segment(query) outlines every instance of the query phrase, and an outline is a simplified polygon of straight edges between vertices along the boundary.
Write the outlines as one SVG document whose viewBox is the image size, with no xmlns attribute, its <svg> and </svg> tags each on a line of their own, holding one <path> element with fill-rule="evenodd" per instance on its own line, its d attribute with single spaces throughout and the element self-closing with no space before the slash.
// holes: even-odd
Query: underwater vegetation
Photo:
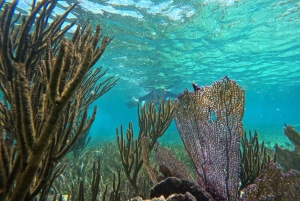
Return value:
<svg viewBox="0 0 300 201">
<path fill-rule="evenodd" d="M 134 188 L 136 195 L 140 195 L 137 182 L 138 173 L 144 163 L 147 169 L 150 177 L 155 185 L 158 182 L 156 173 L 153 170 L 149 162 L 149 156 L 152 150 L 157 142 L 158 138 L 162 136 L 171 123 L 173 115 L 174 108 L 173 104 L 170 99 L 167 104 L 163 103 L 159 106 L 157 113 L 156 112 L 156 107 L 154 103 L 146 104 L 142 108 L 138 115 L 139 125 L 139 133 L 138 138 L 134 141 L 133 131 L 133 127 L 130 122 L 129 127 L 126 132 L 126 136 L 127 140 L 124 139 L 124 135 L 122 125 L 121 128 L 121 135 L 118 134 L 118 127 L 117 130 L 117 137 L 118 145 L 121 157 L 122 164 L 127 178 L 130 183 Z"/>
<path fill-rule="evenodd" d="M 87 23 L 82 26 L 78 25 L 71 39 L 67 39 L 63 36 L 75 23 L 62 27 L 66 17 L 76 4 L 72 5 L 64 14 L 50 23 L 49 18 L 57 2 L 45 0 L 37 3 L 33 1 L 31 11 L 28 16 L 15 13 L 18 1 L 13 1 L 10 5 L 1 0 L 0 54 L 0 86 L 3 98 L 0 104 L 1 116 L 1 145 L 0 180 L 0 200 L 33 200 L 38 194 L 40 200 L 45 199 L 54 179 L 66 168 L 65 164 L 60 160 L 68 153 L 76 142 L 87 133 L 96 116 L 97 106 L 93 111 L 92 116 L 88 118 L 88 108 L 94 101 L 112 88 L 118 79 L 113 77 L 103 78 L 106 72 L 100 68 L 92 68 L 102 55 L 112 38 L 102 37 L 100 24 L 98 25 L 94 34 L 92 36 L 92 28 Z"/>
<path fill-rule="evenodd" d="M 277 159 L 281 166 L 284 170 L 294 169 L 300 171 L 300 135 L 292 126 L 288 125 L 286 125 L 284 129 L 284 133 L 290 140 L 294 145 L 295 149 L 292 151 L 291 151 L 278 147 L 278 144 L 276 147 L 276 151 L 278 156 Z"/>
<path fill-rule="evenodd" d="M 94 32 L 88 22 L 77 26 L 76 30 L 70 38 L 66 38 L 66 33 L 76 22 L 63 26 L 67 16 L 76 5 L 76 2 L 62 15 L 50 22 L 49 18 L 57 2 L 56 0 L 33 1 L 29 15 L 16 14 L 17 0 L 7 3 L 3 0 L 0 4 L 1 11 L 0 22 L 0 89 L 3 97 L 0 103 L 1 138 L 0 149 L 0 201 L 63 200 L 75 201 L 92 200 L 140 200 L 144 199 L 161 200 L 232 200 L 300 200 L 299 143 L 300 134 L 287 124 L 284 131 L 295 145 L 295 151 L 289 151 L 276 147 L 275 154 L 267 149 L 263 142 L 259 143 L 257 131 L 248 138 L 242 123 L 244 112 L 245 91 L 234 81 L 227 76 L 209 86 L 200 87 L 193 83 L 194 91 L 185 91 L 174 101 L 163 102 L 158 106 L 151 102 L 138 107 L 138 134 L 135 139 L 132 122 L 125 131 L 122 125 L 116 129 L 116 141 L 93 147 L 87 147 L 89 130 L 96 116 L 97 107 L 88 118 L 88 109 L 92 103 L 114 87 L 119 78 L 106 76 L 106 70 L 94 67 L 113 38 L 102 36 L 100 24 Z M 159 144 L 158 140 L 165 132 L 174 118 L 184 146 Z"/>
</svg>

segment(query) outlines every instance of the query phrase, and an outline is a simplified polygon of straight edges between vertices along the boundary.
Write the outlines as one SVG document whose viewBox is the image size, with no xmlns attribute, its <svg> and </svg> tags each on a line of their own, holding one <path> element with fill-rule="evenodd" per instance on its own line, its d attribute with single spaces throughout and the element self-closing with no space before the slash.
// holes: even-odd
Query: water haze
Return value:
<svg viewBox="0 0 300 201">
<path fill-rule="evenodd" d="M 187 89 L 192 90 L 192 82 L 196 82 L 199 86 L 210 85 L 215 81 L 227 76 L 236 81 L 246 92 L 246 108 L 243 121 L 245 130 L 257 130 L 261 140 L 266 140 L 271 147 L 277 142 L 283 146 L 291 145 L 283 133 L 283 124 L 291 124 L 300 132 L 300 5 L 299 1 L 287 0 L 259 0 L 255 1 L 247 0 L 170 0 L 164 1 L 152 0 L 80 0 L 78 5 L 69 16 L 69 21 L 76 19 L 78 23 L 84 23 L 88 18 L 94 27 L 98 24 L 102 25 L 104 35 L 115 37 L 95 67 L 109 68 L 107 76 L 115 75 L 121 78 L 114 88 L 94 103 L 98 108 L 97 117 L 90 131 L 93 143 L 108 140 L 115 140 L 116 128 L 123 124 L 126 129 L 129 122 L 133 122 L 137 133 L 137 108 L 129 108 L 124 104 L 133 97 L 139 97 L 147 94 L 151 88 L 163 88 L 178 94 Z M 179 142 L 180 137 L 173 121 L 162 140 L 170 142 Z M 59 1 L 53 17 L 62 13 L 74 1 Z M 21 0 L 18 7 L 25 12 L 31 1 Z"/>
</svg>

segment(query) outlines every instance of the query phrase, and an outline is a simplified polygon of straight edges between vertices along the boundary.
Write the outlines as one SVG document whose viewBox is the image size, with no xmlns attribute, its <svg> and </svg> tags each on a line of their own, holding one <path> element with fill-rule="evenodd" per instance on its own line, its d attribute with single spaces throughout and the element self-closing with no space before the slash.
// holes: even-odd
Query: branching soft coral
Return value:
<svg viewBox="0 0 300 201">
<path fill-rule="evenodd" d="M 292 151 L 280 148 L 277 144 L 276 146 L 277 156 L 277 160 L 280 165 L 282 166 L 285 171 L 287 171 L 291 169 L 295 169 L 300 171 L 300 134 L 290 125 L 286 125 L 284 129 L 284 132 L 285 134 L 290 140 L 294 145 L 295 149 Z"/>
<path fill-rule="evenodd" d="M 281 168 L 277 165 L 271 161 L 266 167 L 263 171 L 261 177 L 256 180 L 255 184 L 249 186 L 243 190 L 244 195 L 243 198 L 248 201 L 272 200 L 289 201 L 293 201 L 300 200 L 300 172 L 296 170 L 291 170 L 283 175 Z"/>
</svg>

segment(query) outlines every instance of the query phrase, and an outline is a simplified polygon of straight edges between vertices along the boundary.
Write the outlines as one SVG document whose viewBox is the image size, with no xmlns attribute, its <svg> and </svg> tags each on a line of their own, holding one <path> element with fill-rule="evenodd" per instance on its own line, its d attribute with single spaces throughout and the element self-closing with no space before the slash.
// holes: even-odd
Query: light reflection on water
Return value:
<svg viewBox="0 0 300 201">
<path fill-rule="evenodd" d="M 138 97 L 146 94 L 150 87 L 164 87 L 175 93 L 180 93 L 187 88 L 191 89 L 191 84 L 194 80 L 199 85 L 209 85 L 227 75 L 238 82 L 246 91 L 246 109 L 244 123 L 246 130 L 257 130 L 263 139 L 286 141 L 282 129 L 284 123 L 300 125 L 300 86 L 300 19 L 300 6 L 298 2 L 292 1 L 267 0 L 251 1 L 244 0 L 236 1 L 209 0 L 203 1 L 175 1 L 126 0 L 94 1 L 81 0 L 76 8 L 69 16 L 69 22 L 73 19 L 82 24 L 89 18 L 93 26 L 99 23 L 103 26 L 103 35 L 114 36 L 114 40 L 107 49 L 103 57 L 96 65 L 109 68 L 108 75 L 119 75 L 121 79 L 115 88 L 95 103 L 100 105 L 98 117 L 91 131 L 92 135 L 114 136 L 115 127 L 122 123 L 126 125 L 128 121 L 136 121 L 136 109 L 127 109 L 124 102 L 134 96 Z M 59 1 L 54 17 L 61 14 L 73 1 Z M 25 12 L 30 10 L 30 0 L 20 0 L 19 5 Z M 173 124 L 169 131 L 177 131 Z"/>
</svg>

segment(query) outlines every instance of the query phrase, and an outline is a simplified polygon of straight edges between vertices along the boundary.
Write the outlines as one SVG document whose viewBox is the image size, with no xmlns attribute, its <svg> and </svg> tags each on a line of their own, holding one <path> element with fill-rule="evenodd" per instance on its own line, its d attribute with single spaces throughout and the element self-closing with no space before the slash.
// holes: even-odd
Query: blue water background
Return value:
<svg viewBox="0 0 300 201">
<path fill-rule="evenodd" d="M 260 86 L 256 89 L 246 89 L 246 106 L 245 115 L 243 121 L 245 130 L 258 131 L 261 140 L 264 140 L 273 146 L 276 142 L 283 146 L 289 143 L 283 132 L 284 123 L 293 125 L 300 131 L 299 121 L 300 123 L 299 110 L 300 112 L 299 99 L 300 95 L 299 91 L 299 87 L 289 87 L 285 90 L 280 90 L 280 87 L 273 86 L 269 87 Z M 125 128 L 128 128 L 128 123 L 133 122 L 135 126 L 135 133 L 138 134 L 137 119 L 137 108 L 128 109 L 123 101 L 129 99 L 128 91 L 123 89 L 121 80 L 117 86 L 97 101 L 95 104 L 99 106 L 97 117 L 91 129 L 90 133 L 97 142 L 99 141 L 115 139 L 116 132 L 116 128 L 123 124 Z M 171 142 L 180 141 L 180 138 L 174 122 L 173 122 L 162 139 L 160 140 Z M 191 84 L 186 87 L 192 90 Z M 137 89 L 135 93 L 140 93 Z M 234 75 L 230 77 L 234 79 Z M 185 88 L 181 88 L 182 92 Z"/>
<path fill-rule="evenodd" d="M 115 88 L 96 102 L 100 106 L 97 118 L 91 130 L 92 138 L 105 139 L 115 138 L 115 128 L 122 123 L 127 129 L 129 121 L 137 125 L 137 108 L 129 109 L 123 104 L 133 96 L 138 97 L 144 95 L 148 92 L 148 87 L 158 87 L 163 86 L 176 93 L 181 93 L 187 88 L 192 91 L 191 83 L 195 81 L 198 85 L 209 85 L 227 75 L 238 82 L 246 92 L 246 108 L 243 122 L 245 130 L 258 131 L 261 140 L 265 140 L 269 146 L 273 146 L 276 142 L 283 146 L 289 146 L 288 141 L 283 132 L 284 124 L 290 124 L 300 131 L 300 81 L 300 17 L 299 4 L 295 1 L 242 1 L 238 4 L 227 6 L 218 2 L 203 4 L 190 2 L 184 3 L 173 3 L 174 7 L 169 9 L 169 14 L 173 11 L 184 7 L 189 12 L 194 12 L 190 18 L 181 13 L 177 20 L 157 14 L 144 13 L 144 21 L 135 20 L 134 26 L 131 17 L 123 18 L 118 21 L 104 20 L 103 25 L 107 22 L 111 23 L 108 27 L 113 27 L 120 32 L 105 30 L 106 34 L 115 36 L 114 40 L 107 50 L 99 65 L 109 68 L 109 73 L 121 76 L 120 80 Z M 181 141 L 174 121 L 162 139 L 164 141 L 172 142 Z M 135 11 L 142 10 L 135 7 Z M 162 3 L 153 3 L 154 6 Z M 139 131 L 136 125 L 134 130 Z"/>
<path fill-rule="evenodd" d="M 122 77 L 114 88 L 94 103 L 98 108 L 97 117 L 90 131 L 92 138 L 92 144 L 102 141 L 115 140 L 116 128 L 123 124 L 126 129 L 129 122 L 134 122 L 136 136 L 138 132 L 137 121 L 137 108 L 128 109 L 125 103 L 134 96 L 139 97 L 148 93 L 150 88 L 156 87 L 160 88 L 164 87 L 173 92 L 179 94 L 187 88 L 192 91 L 191 83 L 195 81 L 199 86 L 212 84 L 225 76 L 235 80 L 246 92 L 246 108 L 243 122 L 246 130 L 258 130 L 261 140 L 266 140 L 271 147 L 277 142 L 282 145 L 289 143 L 283 132 L 283 124 L 290 124 L 300 131 L 300 8 L 299 1 L 263 0 L 252 1 L 248 0 L 208 0 L 204 1 L 185 0 L 161 1 L 151 0 L 124 0 L 94 1 L 80 0 L 78 5 L 69 17 L 70 21 L 75 19 L 81 24 L 89 18 L 94 27 L 99 22 L 102 26 L 104 35 L 115 37 L 100 60 L 94 67 L 109 68 L 108 76 L 114 75 Z M 161 140 L 171 142 L 179 142 L 180 138 L 174 122 Z M 62 13 L 73 1 L 60 1 L 53 17 Z M 24 12 L 28 11 L 31 1 L 24 0 L 19 2 Z"/>
</svg>

